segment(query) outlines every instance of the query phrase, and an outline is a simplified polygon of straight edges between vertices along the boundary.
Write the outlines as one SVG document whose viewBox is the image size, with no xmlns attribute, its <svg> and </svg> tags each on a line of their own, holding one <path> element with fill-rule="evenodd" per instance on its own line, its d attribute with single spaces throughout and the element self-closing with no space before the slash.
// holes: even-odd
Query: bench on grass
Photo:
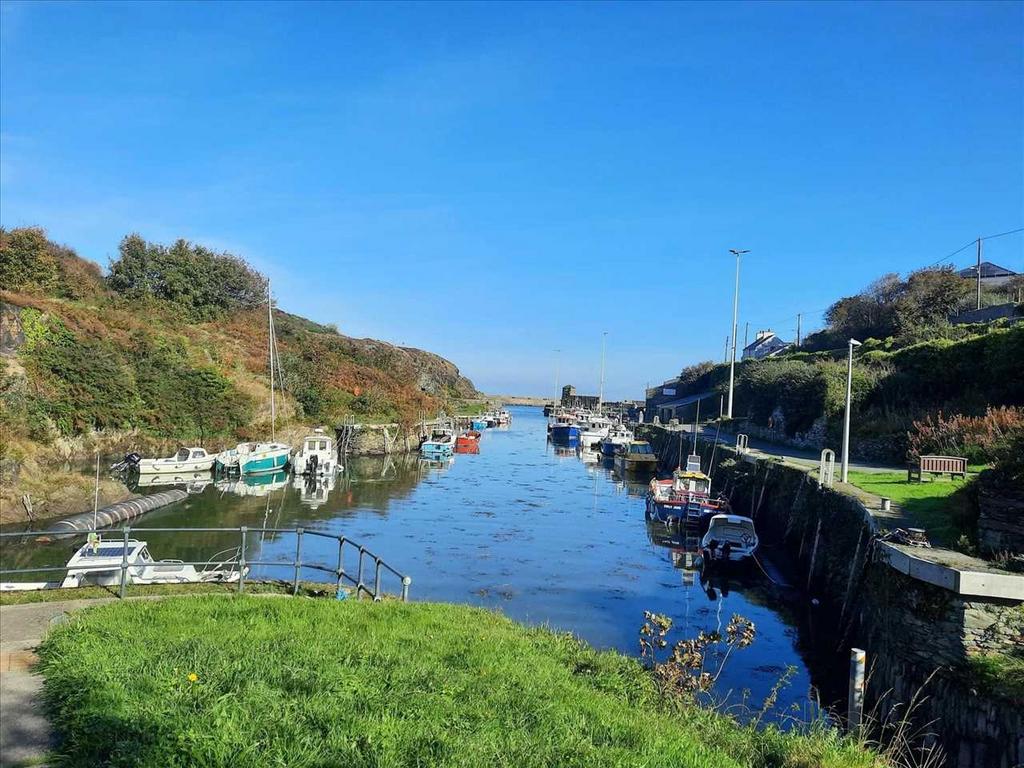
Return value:
<svg viewBox="0 0 1024 768">
<path fill-rule="evenodd" d="M 949 474 L 951 478 L 957 477 L 966 478 L 967 466 L 967 459 L 962 457 L 940 456 L 920 456 L 916 464 L 912 463 L 908 465 L 908 482 L 916 481 L 921 482 L 924 473 L 935 474 Z"/>
</svg>

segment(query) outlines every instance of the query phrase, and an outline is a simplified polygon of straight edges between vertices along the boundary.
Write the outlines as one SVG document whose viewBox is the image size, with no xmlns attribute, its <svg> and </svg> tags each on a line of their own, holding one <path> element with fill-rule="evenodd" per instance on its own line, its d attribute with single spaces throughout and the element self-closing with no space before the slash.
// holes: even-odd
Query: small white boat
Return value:
<svg viewBox="0 0 1024 768">
<path fill-rule="evenodd" d="M 177 475 L 185 475 L 189 473 L 208 472 L 213 468 L 216 457 L 207 453 L 205 449 L 197 447 L 181 447 L 172 457 L 156 459 L 140 459 L 136 465 L 140 474 L 160 474 L 169 473 Z"/>
<path fill-rule="evenodd" d="M 338 461 L 336 448 L 334 439 L 327 435 L 323 428 L 316 428 L 313 433 L 305 438 L 293 459 L 293 469 L 296 475 L 332 475 L 341 469 Z"/>
<path fill-rule="evenodd" d="M 702 540 L 701 545 L 706 558 L 713 562 L 718 561 L 739 562 L 752 556 L 759 543 L 752 519 L 748 517 L 730 514 L 716 514 L 710 520 L 708 529 Z"/>
<path fill-rule="evenodd" d="M 635 439 L 634 433 L 622 424 L 615 424 L 610 427 L 607 434 L 600 442 L 600 450 L 603 456 L 607 458 L 613 458 L 619 446 L 627 445 Z"/>
<path fill-rule="evenodd" d="M 127 543 L 127 583 L 132 584 L 158 584 L 214 582 L 237 582 L 240 576 L 238 547 L 227 549 L 213 556 L 202 570 L 175 560 L 154 560 L 145 541 L 129 539 Z M 21 591 L 88 586 L 116 586 L 120 584 L 122 563 L 124 559 L 125 543 L 123 539 L 104 540 L 97 537 L 77 550 L 66 565 L 67 573 L 61 582 L 0 582 L 0 591 Z"/>
</svg>

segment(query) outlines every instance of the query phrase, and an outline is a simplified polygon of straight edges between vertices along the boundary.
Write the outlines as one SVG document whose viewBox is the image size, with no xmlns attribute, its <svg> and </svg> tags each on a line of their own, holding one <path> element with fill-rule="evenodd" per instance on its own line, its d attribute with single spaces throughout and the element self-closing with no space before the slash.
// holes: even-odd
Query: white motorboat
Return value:
<svg viewBox="0 0 1024 768">
<path fill-rule="evenodd" d="M 154 560 L 145 541 L 131 539 L 127 540 L 127 557 L 125 558 L 125 541 L 121 539 L 104 540 L 98 537 L 78 548 L 66 565 L 67 573 L 61 582 L 0 582 L 0 591 L 20 591 L 89 586 L 115 586 L 120 584 L 122 563 L 127 560 L 126 580 L 130 584 L 154 584 L 220 582 L 237 582 L 240 576 L 238 547 L 228 549 L 214 555 L 201 570 L 177 560 Z"/>
<path fill-rule="evenodd" d="M 234 448 L 223 451 L 215 456 L 217 473 L 230 472 L 237 472 L 241 474 L 252 474 L 282 471 L 288 464 L 291 453 L 291 446 L 275 442 L 262 443 L 258 442 L 252 443 L 240 443 Z"/>
<path fill-rule="evenodd" d="M 581 448 L 589 449 L 598 444 L 607 436 L 612 425 L 611 421 L 600 415 L 595 415 L 590 417 L 586 424 L 581 426 L 580 441 Z"/>
<path fill-rule="evenodd" d="M 183 476 L 193 473 L 209 472 L 213 467 L 216 459 L 214 455 L 208 454 L 205 449 L 197 447 L 182 447 L 171 457 L 155 459 L 139 459 L 136 465 L 140 474 L 173 474 Z"/>
<path fill-rule="evenodd" d="M 718 514 L 711 517 L 707 531 L 702 539 L 701 545 L 706 558 L 713 562 L 718 561 L 740 562 L 752 556 L 759 543 L 752 519 L 744 516 L 729 514 Z"/>
<path fill-rule="evenodd" d="M 333 475 L 341 469 L 338 461 L 336 445 L 334 439 L 327 435 L 323 428 L 316 428 L 313 433 L 305 438 L 293 459 L 293 469 L 296 475 Z"/>
</svg>

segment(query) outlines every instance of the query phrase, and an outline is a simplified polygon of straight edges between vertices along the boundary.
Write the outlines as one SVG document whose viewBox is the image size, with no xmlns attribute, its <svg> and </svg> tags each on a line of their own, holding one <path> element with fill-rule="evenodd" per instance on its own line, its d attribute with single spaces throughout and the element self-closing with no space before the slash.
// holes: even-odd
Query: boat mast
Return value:
<svg viewBox="0 0 1024 768">
<path fill-rule="evenodd" d="M 269 279 L 268 282 L 268 344 L 270 368 L 271 402 L 272 438 L 272 442 L 276 442 L 276 413 L 275 394 L 274 371 L 274 336 L 271 289 Z"/>
<path fill-rule="evenodd" d="M 605 351 L 607 332 L 602 332 L 602 345 L 601 366 L 600 385 L 599 389 L 598 406 L 597 410 L 599 415 L 601 414 L 603 402 L 603 390 L 605 378 Z"/>
</svg>

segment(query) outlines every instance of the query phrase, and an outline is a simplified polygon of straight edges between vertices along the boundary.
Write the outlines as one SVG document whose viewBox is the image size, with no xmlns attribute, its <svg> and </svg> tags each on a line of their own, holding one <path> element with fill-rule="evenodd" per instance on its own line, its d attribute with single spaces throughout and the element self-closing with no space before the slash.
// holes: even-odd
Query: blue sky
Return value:
<svg viewBox="0 0 1024 768">
<path fill-rule="evenodd" d="M 0 31 L 0 222 L 5 226 L 37 225 L 103 265 L 132 230 L 158 242 L 184 237 L 243 255 L 271 277 L 282 308 L 339 325 L 342 332 L 423 347 L 447 356 L 486 391 L 546 395 L 554 389 L 555 349 L 561 349 L 561 382 L 596 391 L 602 331 L 608 331 L 607 396 L 634 396 L 693 361 L 722 357 L 731 317 L 734 246 L 752 249 L 743 266 L 740 321 L 792 336 L 797 311 L 812 311 L 808 324 L 820 323 L 820 309 L 888 271 L 904 272 L 934 262 L 973 238 L 1024 226 L 1024 5 L 1019 3 L 617 4 L 27 4 L 3 2 Z M 988 242 L 986 257 L 1024 271 L 1024 238 L 1015 235 Z"/>
</svg>

